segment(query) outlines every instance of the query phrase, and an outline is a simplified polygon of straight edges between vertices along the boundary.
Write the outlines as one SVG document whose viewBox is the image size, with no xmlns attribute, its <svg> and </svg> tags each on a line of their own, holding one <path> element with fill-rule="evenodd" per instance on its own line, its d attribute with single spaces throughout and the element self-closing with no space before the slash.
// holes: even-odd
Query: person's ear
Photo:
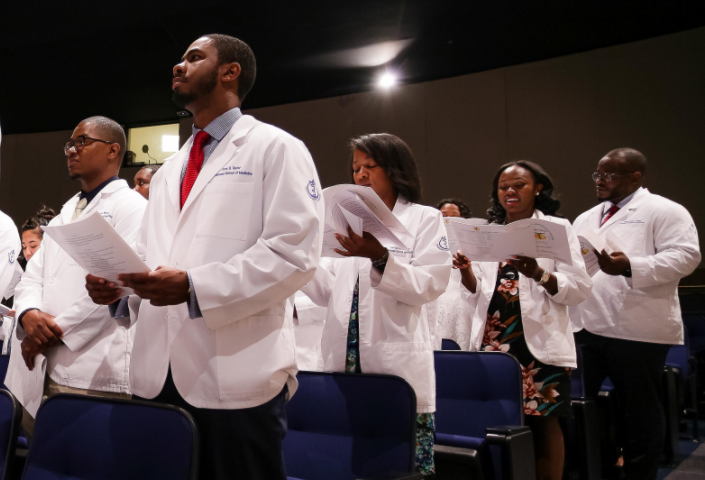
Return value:
<svg viewBox="0 0 705 480">
<path fill-rule="evenodd" d="M 536 196 L 538 196 L 541 192 L 543 189 L 543 184 L 537 184 L 534 189 L 535 195 Z"/>
<path fill-rule="evenodd" d="M 116 143 L 112 143 L 109 147 L 109 151 L 108 158 L 112 161 L 118 158 L 120 151 L 120 145 Z"/>
<path fill-rule="evenodd" d="M 632 174 L 632 183 L 635 185 L 640 183 L 643 179 L 643 173 L 638 171 Z"/>
<path fill-rule="evenodd" d="M 223 65 L 221 70 L 222 74 L 221 77 L 222 81 L 228 83 L 233 82 L 238 79 L 241 73 L 241 67 L 239 63 L 235 62 Z"/>
</svg>

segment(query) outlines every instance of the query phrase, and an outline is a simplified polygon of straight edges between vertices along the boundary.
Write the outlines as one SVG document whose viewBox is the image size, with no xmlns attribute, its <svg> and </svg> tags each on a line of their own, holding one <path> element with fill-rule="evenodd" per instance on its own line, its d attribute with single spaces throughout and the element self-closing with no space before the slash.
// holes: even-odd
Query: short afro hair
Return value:
<svg viewBox="0 0 705 480">
<path fill-rule="evenodd" d="M 457 206 L 459 210 L 460 214 L 462 218 L 472 218 L 472 213 L 469 207 L 462 200 L 455 198 L 447 198 L 442 200 L 437 204 L 436 208 L 439 210 L 446 204 L 451 204 Z"/>
<path fill-rule="evenodd" d="M 100 139 L 119 144 L 120 150 L 118 154 L 118 158 L 121 164 L 126 152 L 126 136 L 124 130 L 120 124 L 110 118 L 102 116 L 95 116 L 84 119 L 80 124 L 91 124 L 96 126 L 100 136 L 103 137 Z"/>
<path fill-rule="evenodd" d="M 241 72 L 238 78 L 238 96 L 241 103 L 253 87 L 256 76 L 256 62 L 254 54 L 249 46 L 241 40 L 234 37 L 222 34 L 209 34 L 202 36 L 212 40 L 215 47 L 218 53 L 218 66 L 222 65 L 226 63 L 238 63 L 241 68 Z"/>
</svg>

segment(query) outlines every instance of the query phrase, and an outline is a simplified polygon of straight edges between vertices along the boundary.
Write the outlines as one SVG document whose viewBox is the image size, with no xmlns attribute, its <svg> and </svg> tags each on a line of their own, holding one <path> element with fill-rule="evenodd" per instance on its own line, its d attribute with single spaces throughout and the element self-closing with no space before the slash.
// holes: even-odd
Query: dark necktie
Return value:
<svg viewBox="0 0 705 480">
<path fill-rule="evenodd" d="M 612 205 L 608 211 L 607 215 L 606 215 L 602 221 L 601 226 L 605 224 L 619 209 L 619 207 L 615 205 Z"/>
<path fill-rule="evenodd" d="M 181 187 L 181 207 L 182 209 L 200 172 L 204 161 L 203 144 L 212 137 L 206 132 L 202 130 L 195 135 L 192 147 L 190 151 L 187 168 Z"/>
</svg>

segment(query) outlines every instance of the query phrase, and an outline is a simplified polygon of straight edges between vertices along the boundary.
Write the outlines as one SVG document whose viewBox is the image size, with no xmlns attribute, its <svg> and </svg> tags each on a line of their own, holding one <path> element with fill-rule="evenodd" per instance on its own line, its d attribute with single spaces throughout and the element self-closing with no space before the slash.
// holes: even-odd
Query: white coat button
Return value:
<svg viewBox="0 0 705 480">
<path fill-rule="evenodd" d="M 165 319 L 168 320 L 169 319 L 169 315 L 167 314 L 165 314 Z"/>
<path fill-rule="evenodd" d="M 55 278 L 53 276 L 51 279 L 50 277 L 49 283 L 52 284 L 55 282 Z"/>
<path fill-rule="evenodd" d="M 177 262 L 174 260 L 173 259 L 170 263 L 171 268 L 172 267 L 176 267 L 177 266 Z"/>
</svg>

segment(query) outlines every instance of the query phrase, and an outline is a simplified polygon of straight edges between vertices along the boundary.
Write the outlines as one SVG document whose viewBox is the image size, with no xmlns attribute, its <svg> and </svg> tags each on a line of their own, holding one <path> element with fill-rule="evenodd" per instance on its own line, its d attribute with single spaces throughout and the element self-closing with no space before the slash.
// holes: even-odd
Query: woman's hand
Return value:
<svg viewBox="0 0 705 480">
<path fill-rule="evenodd" d="M 523 275 L 537 282 L 539 282 L 545 270 L 538 266 L 536 259 L 524 256 L 513 256 L 513 259 L 509 259 L 506 261 L 520 272 Z M 552 296 L 558 292 L 558 285 L 556 276 L 550 273 L 548 280 L 541 286 Z"/>
<path fill-rule="evenodd" d="M 334 249 L 335 252 L 346 257 L 362 257 L 371 259 L 372 261 L 376 261 L 382 258 L 387 251 L 374 236 L 367 232 L 363 232 L 362 236 L 356 235 L 349 226 L 348 229 L 348 237 L 337 234 L 334 235 L 341 245 L 345 250 Z"/>
<path fill-rule="evenodd" d="M 453 255 L 453 267 L 459 270 L 461 274 L 461 282 L 467 290 L 474 294 L 477 289 L 477 280 L 471 267 L 472 263 L 463 253 L 460 249 Z"/>
<path fill-rule="evenodd" d="M 543 269 L 538 266 L 536 259 L 530 257 L 522 256 L 518 256 L 514 255 L 512 259 L 507 259 L 506 262 L 516 269 L 520 273 L 525 276 L 532 279 L 536 280 L 536 277 L 543 273 Z"/>
<path fill-rule="evenodd" d="M 471 268 L 471 261 L 465 256 L 461 250 L 458 250 L 453 256 L 453 267 L 454 269 L 465 270 Z"/>
</svg>

